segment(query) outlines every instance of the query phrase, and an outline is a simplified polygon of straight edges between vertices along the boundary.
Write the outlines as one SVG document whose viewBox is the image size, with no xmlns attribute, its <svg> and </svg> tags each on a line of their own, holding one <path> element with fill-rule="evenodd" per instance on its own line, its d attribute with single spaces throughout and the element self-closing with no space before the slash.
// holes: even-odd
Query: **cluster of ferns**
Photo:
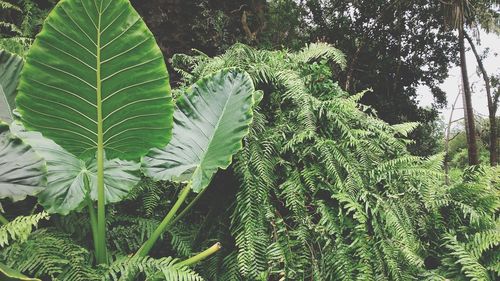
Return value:
<svg viewBox="0 0 500 281">
<path fill-rule="evenodd" d="M 136 251 L 151 234 L 172 204 L 175 189 L 172 183 L 144 180 L 132 192 L 127 200 L 108 209 L 110 229 L 107 242 L 112 256 L 117 257 L 110 266 L 90 267 L 91 230 L 87 213 L 76 213 L 65 217 L 40 213 L 30 216 L 31 207 L 21 216 L 0 228 L 0 261 L 34 276 L 63 281 L 126 280 L 128 276 L 139 276 L 145 280 L 155 280 L 158 270 L 173 280 L 326 280 L 498 280 L 500 273 L 500 222 L 498 215 L 500 204 L 500 170 L 487 167 L 471 167 L 445 185 L 442 168 L 443 154 L 425 158 L 412 156 L 407 152 L 408 134 L 419 124 L 413 123 L 390 125 L 380 120 L 373 109 L 360 104 L 361 98 L 371 92 L 349 94 L 336 84 L 336 74 L 347 64 L 341 51 L 325 44 L 312 44 L 298 52 L 256 50 L 238 43 L 219 56 L 211 58 L 201 53 L 194 55 L 176 55 L 173 59 L 174 70 L 183 78 L 173 93 L 179 93 L 203 76 L 227 67 L 237 67 L 248 72 L 264 97 L 255 111 L 250 133 L 244 140 L 244 146 L 228 170 L 219 172 L 200 200 L 197 208 L 193 209 L 170 229 L 151 257 L 131 260 L 126 256 Z M 22 8 L 1 0 L 2 16 L 0 27 L 9 38 L 0 38 L 1 47 L 22 55 L 31 42 L 32 31 L 44 12 L 29 6 L 31 1 L 24 1 L 23 10 L 31 11 L 20 24 L 9 20 Z M 224 247 L 217 255 L 197 265 L 195 270 L 172 267 L 174 259 L 153 257 L 168 256 L 188 257 L 209 246 L 219 240 Z"/>
</svg>

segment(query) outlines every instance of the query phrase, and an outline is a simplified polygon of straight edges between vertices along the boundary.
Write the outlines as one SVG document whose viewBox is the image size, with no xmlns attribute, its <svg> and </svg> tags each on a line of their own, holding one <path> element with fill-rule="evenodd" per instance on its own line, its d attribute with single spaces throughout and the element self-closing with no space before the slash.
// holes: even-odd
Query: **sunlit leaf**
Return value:
<svg viewBox="0 0 500 281">
<path fill-rule="evenodd" d="M 163 56 L 152 35 L 137 12 L 132 7 L 128 0 L 64 0 L 59 2 L 46 19 L 42 29 L 29 51 L 22 73 L 16 102 L 23 121 L 27 129 L 38 131 L 81 159 L 95 158 L 97 148 L 102 146 L 109 159 L 118 158 L 128 160 L 137 160 L 151 148 L 165 146 L 171 136 L 173 106 L 168 79 L 168 75 Z"/>
</svg>

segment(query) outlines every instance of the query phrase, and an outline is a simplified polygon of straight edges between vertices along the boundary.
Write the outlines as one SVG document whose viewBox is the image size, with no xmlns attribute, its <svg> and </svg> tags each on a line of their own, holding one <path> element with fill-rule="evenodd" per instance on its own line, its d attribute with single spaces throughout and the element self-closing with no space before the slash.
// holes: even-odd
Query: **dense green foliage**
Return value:
<svg viewBox="0 0 500 281">
<path fill-rule="evenodd" d="M 362 102 L 378 110 L 380 118 L 391 124 L 419 121 L 423 125 L 410 134 L 417 142 L 410 148 L 413 153 L 419 155 L 430 155 L 438 151 L 437 142 L 431 130 L 434 120 L 438 119 L 437 109 L 446 104 L 446 95 L 438 86 L 447 77 L 448 66 L 456 61 L 457 48 L 455 42 L 456 38 L 450 31 L 443 28 L 444 21 L 439 1 L 430 0 L 402 1 L 373 0 L 369 1 L 305 0 L 301 1 L 289 0 L 272 1 L 256 0 L 249 1 L 241 0 L 226 1 L 218 0 L 184 1 L 165 0 L 133 1 L 134 5 L 145 18 L 168 58 L 177 53 L 194 53 L 193 48 L 211 56 L 220 54 L 235 43 L 241 42 L 259 49 L 281 49 L 286 48 L 297 51 L 310 42 L 327 42 L 342 50 L 349 59 L 347 68 L 335 77 L 342 87 L 351 93 L 369 88 L 373 88 L 373 94 L 363 96 Z M 424 85 L 430 89 L 435 98 L 434 108 L 419 108 L 417 100 L 417 88 Z M 177 78 L 176 72 L 171 76 Z"/>
<path fill-rule="evenodd" d="M 40 31 L 43 21 L 47 15 L 49 10 L 55 2 L 51 0 L 44 1 L 24 0 L 2 0 L 0 3 L 0 44 L 1 48 L 22 56 L 24 56 L 32 42 L 35 35 Z"/>
<path fill-rule="evenodd" d="M 345 62 L 340 52 L 325 44 L 314 44 L 298 53 L 274 51 L 258 51 L 243 45 L 235 45 L 223 55 L 211 59 L 206 56 L 175 56 L 174 62 L 188 84 L 199 77 L 223 67 L 236 66 L 245 69 L 264 92 L 264 98 L 255 114 L 256 118 L 250 136 L 246 138 L 244 150 L 238 154 L 232 181 L 237 187 L 236 202 L 230 214 L 207 216 L 219 222 L 212 222 L 214 233 L 231 231 L 234 248 L 218 263 L 219 271 L 213 271 L 214 263 L 207 262 L 210 279 L 223 278 L 218 275 L 226 272 L 244 280 L 288 278 L 294 280 L 310 279 L 323 280 L 377 279 L 406 280 L 413 278 L 461 278 L 461 274 L 474 275 L 480 280 L 487 273 L 492 281 L 498 272 L 492 264 L 497 263 L 493 246 L 498 247 L 498 239 L 480 233 L 496 233 L 496 215 L 499 205 L 497 171 L 489 171 L 480 182 L 470 183 L 457 179 L 451 187 L 444 186 L 441 172 L 441 156 L 423 159 L 409 155 L 404 147 L 409 143 L 404 137 L 417 125 L 412 123 L 390 126 L 373 116 L 370 109 L 357 103 L 364 93 L 350 96 L 329 78 L 332 74 L 329 61 L 342 66 Z M 469 273 L 468 262 L 484 263 L 484 272 Z M 459 248 L 469 249 L 474 243 L 485 243 L 478 253 L 471 253 Z M 471 235 L 482 237 L 481 242 L 466 242 Z M 485 197 L 473 199 L 465 194 L 481 194 Z M 226 185 L 227 179 L 222 179 L 215 184 Z M 472 233 L 464 234 L 463 229 L 468 229 Z M 482 254 L 489 258 L 479 261 Z M 464 262 L 456 267 L 455 261 Z M 474 185 L 475 192 L 468 191 Z"/>
<path fill-rule="evenodd" d="M 364 93 L 350 96 L 329 78 L 332 73 L 332 63 L 341 67 L 346 63 L 341 52 L 325 44 L 314 44 L 297 53 L 274 51 L 257 51 L 245 45 L 236 45 L 222 56 L 211 58 L 204 55 L 193 57 L 178 55 L 173 60 L 186 85 L 224 67 L 239 67 L 246 70 L 265 95 L 254 113 L 254 122 L 231 171 L 217 177 L 205 196 L 207 200 L 166 232 L 164 245 L 154 249 L 153 256 L 173 255 L 187 257 L 218 240 L 225 246 L 221 253 L 196 267 L 201 275 L 208 280 L 272 280 L 281 278 L 327 280 L 373 279 L 408 280 L 413 278 L 435 280 L 453 279 L 494 280 L 498 273 L 498 221 L 496 214 L 500 205 L 498 194 L 498 171 L 480 167 L 468 170 L 448 187 L 443 184 L 440 155 L 426 159 L 409 155 L 404 147 L 410 142 L 404 138 L 418 124 L 389 125 L 377 119 L 369 108 L 357 103 Z M 13 267 L 36 276 L 57 276 L 61 280 L 87 280 L 99 273 L 87 264 L 89 252 L 79 245 L 89 245 L 88 217 L 84 214 L 75 214 L 68 217 L 53 217 L 50 224 L 58 228 L 38 230 L 25 239 L 12 243 L 3 250 L 4 262 Z M 111 227 L 108 236 L 108 243 L 111 253 L 118 256 L 136 251 L 157 225 L 175 192 L 171 184 L 156 184 L 145 180 L 131 194 L 127 200 L 109 209 Z M 143 272 L 144 276 L 190 276 L 191 280 L 199 280 L 200 276 L 190 271 L 171 267 L 172 259 L 117 259 L 105 273 L 113 279 L 120 274 Z M 177 96 L 185 90 L 183 85 L 173 91 Z M 66 249 L 62 256 L 53 247 Z"/>
<path fill-rule="evenodd" d="M 169 62 L 174 86 L 171 93 L 175 106 L 151 102 L 106 123 L 93 112 L 96 106 L 111 114 L 140 100 L 141 95 L 170 96 L 166 69 L 152 35 L 126 0 L 61 0 L 27 54 L 31 39 L 38 31 L 46 9 L 58 1 L 0 1 L 2 9 L 0 46 L 26 58 L 18 100 L 19 110 L 5 114 L 16 120 L 9 126 L 0 122 L 0 198 L 7 218 L 0 216 L 0 279 L 27 280 L 93 281 L 192 280 L 497 280 L 500 276 L 500 170 L 496 167 L 466 166 L 463 132 L 450 142 L 451 171 L 446 185 L 442 154 L 437 154 L 439 134 L 433 121 L 435 112 L 418 108 L 413 99 L 419 81 L 432 88 L 438 100 L 443 97 L 436 84 L 445 77 L 452 50 L 450 33 L 422 33 L 418 30 L 438 28 L 437 3 L 395 1 L 305 1 L 304 8 L 293 1 L 251 1 L 250 5 L 223 1 L 178 4 L 198 11 L 188 20 L 210 19 L 193 27 L 192 34 L 180 27 L 185 37 L 203 34 L 201 49 L 210 49 L 210 56 L 200 51 L 174 55 Z M 120 95 L 118 101 L 103 103 L 108 96 L 134 85 L 148 83 L 151 73 L 161 75 L 158 85 Z M 101 58 L 109 61 L 147 41 L 150 47 L 139 50 L 100 72 Z M 107 134 L 102 129 L 127 136 L 116 147 L 96 144 Z M 94 201 L 100 202 L 101 222 L 107 233 L 104 240 L 97 239 Z M 9 79 L 0 79 L 0 87 L 8 85 L 10 100 L 16 93 L 11 84 L 17 84 L 18 64 Z M 153 33 L 166 24 L 151 8 L 145 22 L 155 22 Z M 185 43 L 191 39 L 165 38 L 163 34 L 156 37 L 163 53 L 173 51 L 163 44 L 176 40 Z M 163 134 L 153 129 L 142 134 L 126 133 L 152 124 L 162 123 Z M 120 43 L 118 48 L 100 54 L 100 41 Z M 347 54 L 327 43 L 302 44 L 321 35 Z M 19 177 L 8 177 L 19 170 L 29 189 L 11 189 L 19 185 Z M 141 11 L 158 3 L 131 1 Z M 38 199 L 12 202 L 3 198 L 20 199 L 35 194 Z M 436 39 L 437 48 L 418 57 Z M 111 35 L 99 31 L 101 17 Z M 13 56 L 0 49 L 0 71 L 5 64 L 2 55 Z M 161 147 L 156 139 L 171 139 L 170 143 Z M 102 13 L 113 2 L 112 16 Z M 188 50 L 193 41 L 173 49 Z M 368 34 L 376 40 L 361 35 L 369 23 Z M 292 50 L 267 50 L 288 45 Z M 63 40 L 56 33 L 62 31 L 70 40 Z M 399 16 L 397 21 L 387 21 L 391 14 Z M 423 124 L 414 122 L 392 124 L 409 120 L 421 120 Z M 232 43 L 241 39 L 251 45 Z M 173 124 L 165 122 L 173 113 Z M 432 67 L 422 69 L 427 60 Z"/>
<path fill-rule="evenodd" d="M 432 0 L 404 1 L 330 1 L 306 0 L 302 1 L 288 0 L 271 1 L 259 0 L 235 0 L 231 1 L 215 0 L 182 1 L 172 0 L 131 0 L 132 4 L 138 11 L 154 34 L 160 48 L 167 59 L 172 80 L 175 84 L 180 77 L 173 71 L 168 59 L 177 53 L 188 53 L 195 49 L 213 56 L 220 54 L 236 42 L 243 42 L 256 48 L 300 50 L 306 43 L 320 41 L 332 44 L 343 51 L 349 59 L 348 67 L 337 76 L 340 85 L 345 89 L 349 75 L 351 81 L 347 91 L 351 93 L 369 88 L 374 89 L 372 94 L 364 96 L 362 102 L 378 110 L 380 118 L 391 124 L 416 121 L 423 124 L 410 135 L 417 142 L 409 148 L 413 153 L 419 155 L 430 155 L 439 151 L 438 140 L 433 132 L 434 121 L 439 117 L 436 110 L 446 104 L 446 98 L 439 85 L 447 76 L 449 65 L 456 62 L 456 35 L 443 28 L 444 21 L 440 2 Z M 57 0 L 4 0 L 20 7 L 23 12 L 11 13 L 6 19 L 22 26 L 28 43 L 38 31 L 47 12 Z M 429 87 L 436 100 L 433 108 L 419 108 L 417 101 L 417 88 L 422 85 Z M 423 30 L 435 30 L 432 32 L 420 32 Z M 15 34 L 9 33 L 10 41 Z"/>
<path fill-rule="evenodd" d="M 2 50 L 2 69 L 9 70 L 2 73 L 0 98 L 5 102 L 5 114 L 15 121 L 9 125 L 1 122 L 0 198 L 23 199 L 28 195 L 39 197 L 39 201 L 48 213 L 67 215 L 73 211 L 87 209 L 94 251 L 90 251 L 74 242 L 69 235 L 52 226 L 28 234 L 42 215 L 33 215 L 28 219 L 11 221 L 0 215 L 4 236 L 2 245 L 8 245 L 9 239 L 18 240 L 3 251 L 2 274 L 10 278 L 26 278 L 19 271 L 54 280 L 96 280 L 100 274 L 107 280 L 133 280 L 144 277 L 148 280 L 198 280 L 202 277 L 186 268 L 216 253 L 221 248 L 219 243 L 200 253 L 180 262 L 173 258 L 152 259 L 146 257 L 156 242 L 163 234 L 190 192 L 199 192 L 209 184 L 215 172 L 231 163 L 232 155 L 242 148 L 241 140 L 249 132 L 248 127 L 253 118 L 254 88 L 250 77 L 239 69 L 221 71 L 202 79 L 184 93 L 177 103 L 176 118 L 184 124 L 195 124 L 184 128 L 178 126 L 172 145 L 177 154 L 163 161 L 177 162 L 187 160 L 183 155 L 195 148 L 200 151 L 192 160 L 200 159 L 200 163 L 187 162 L 179 166 L 188 166 L 191 173 L 179 178 L 168 178 L 184 185 L 176 202 L 160 224 L 141 241 L 147 239 L 134 256 L 128 257 L 128 253 L 108 254 L 106 206 L 123 200 L 138 182 L 142 158 L 153 148 L 162 149 L 171 139 L 173 107 L 167 71 L 163 57 L 152 35 L 128 0 L 65 0 L 59 2 L 50 13 L 28 52 L 24 63 L 13 64 L 11 58 L 17 57 Z M 179 147 L 178 140 L 196 138 L 193 146 Z M 155 170 L 161 175 L 166 166 Z M 94 262 L 102 268 L 91 268 Z"/>
</svg>

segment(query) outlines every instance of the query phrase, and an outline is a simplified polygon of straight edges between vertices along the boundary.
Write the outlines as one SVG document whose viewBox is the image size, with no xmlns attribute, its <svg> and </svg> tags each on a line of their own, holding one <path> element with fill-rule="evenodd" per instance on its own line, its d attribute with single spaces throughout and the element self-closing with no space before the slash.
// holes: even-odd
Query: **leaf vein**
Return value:
<svg viewBox="0 0 500 281">
<path fill-rule="evenodd" d="M 158 78 L 142 82 L 127 86 L 120 89 L 112 93 L 108 96 L 106 97 L 102 100 L 103 102 L 110 98 L 116 94 L 125 90 L 135 87 L 144 85 L 150 83 L 158 81 L 163 79 L 167 79 L 168 78 L 167 76 L 163 76 L 163 77 Z"/>
<path fill-rule="evenodd" d="M 80 25 L 70 16 L 70 13 L 69 13 L 65 10 L 64 5 L 61 5 L 61 8 L 68 17 L 80 30 L 95 46 L 97 46 L 96 42 L 92 39 Z"/>
<path fill-rule="evenodd" d="M 91 87 L 91 88 L 96 89 L 96 87 L 92 85 L 92 84 L 80 77 L 67 71 L 61 69 L 57 67 L 49 65 L 35 59 L 31 58 L 31 60 L 42 65 L 57 71 L 65 74 L 72 77 L 77 79 Z"/>
<path fill-rule="evenodd" d="M 91 133 L 92 134 L 97 136 L 97 134 L 93 131 L 89 129 L 82 125 L 70 120 L 63 117 L 58 116 L 42 112 L 39 111 L 24 105 L 25 108 L 41 115 L 44 115 L 48 117 L 58 119 L 74 125 L 83 129 Z"/>
<path fill-rule="evenodd" d="M 138 23 L 141 18 L 139 17 L 138 17 L 135 22 L 128 27 L 121 33 L 110 41 L 103 46 L 101 47 L 101 51 L 102 50 L 114 42 L 118 39 L 120 38 L 134 26 Z"/>
<path fill-rule="evenodd" d="M 156 57 L 154 58 L 140 63 L 135 65 L 124 68 L 113 73 L 109 75 L 103 79 L 102 78 L 102 82 L 103 82 L 111 78 L 116 75 L 121 73 L 135 68 L 138 67 L 145 65 L 163 57 Z"/>
<path fill-rule="evenodd" d="M 95 107 L 96 107 L 96 105 L 77 94 L 67 90 L 54 86 L 50 85 L 34 79 L 30 78 L 25 78 L 28 80 L 39 84 L 50 88 L 64 92 L 78 98 Z"/>
<path fill-rule="evenodd" d="M 52 28 L 57 32 L 70 40 L 85 50 L 91 54 L 95 57 L 96 57 L 96 54 L 95 54 L 86 47 L 84 46 L 80 43 L 66 34 L 62 32 L 55 27 L 48 21 L 45 23 Z"/>
</svg>

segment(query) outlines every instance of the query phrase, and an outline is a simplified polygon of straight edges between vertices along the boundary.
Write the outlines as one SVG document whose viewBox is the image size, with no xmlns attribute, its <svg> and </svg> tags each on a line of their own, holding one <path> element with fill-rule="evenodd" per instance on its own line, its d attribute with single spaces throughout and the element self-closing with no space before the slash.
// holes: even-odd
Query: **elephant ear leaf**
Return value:
<svg viewBox="0 0 500 281">
<path fill-rule="evenodd" d="M 5 281 L 41 281 L 40 279 L 28 277 L 17 271 L 8 267 L 8 266 L 2 263 L 0 263 L 0 280 Z"/>
<path fill-rule="evenodd" d="M 38 156 L 31 147 L 18 138 L 11 134 L 8 125 L 0 121 L 0 198 L 9 198 L 15 201 L 22 200 L 27 196 L 31 196 L 35 195 L 43 189 L 45 185 L 45 174 L 46 172 L 44 160 Z"/>
<path fill-rule="evenodd" d="M 15 97 L 17 92 L 16 89 L 19 81 L 19 77 L 23 64 L 23 59 L 15 54 L 12 54 L 4 50 L 0 50 L 0 120 L 4 120 L 8 123 L 12 122 L 13 119 L 12 112 L 15 107 Z"/>
<path fill-rule="evenodd" d="M 109 159 L 138 160 L 153 147 L 164 147 L 171 136 L 173 106 L 167 72 L 163 56 L 152 34 L 128 0 L 63 0 L 58 3 L 45 20 L 42 30 L 38 35 L 28 53 L 19 84 L 19 92 L 16 99 L 17 108 L 27 129 L 39 131 L 69 152 L 84 160 L 95 157 L 97 151 L 103 151 Z"/>
<path fill-rule="evenodd" d="M 232 155 L 242 148 L 242 139 L 248 134 L 253 115 L 254 95 L 254 86 L 250 77 L 247 73 L 232 69 L 225 69 L 200 80 L 178 99 L 174 115 L 174 130 L 171 142 L 164 149 L 152 149 L 148 155 L 143 158 L 143 167 L 146 174 L 156 180 L 190 181 L 193 192 L 199 192 L 207 187 L 216 171 L 220 168 L 226 169 L 232 161 Z"/>
<path fill-rule="evenodd" d="M 84 161 L 71 154 L 58 145 L 53 141 L 42 136 L 39 132 L 27 131 L 18 121 L 14 121 L 11 125 L 11 132 L 33 147 L 40 156 L 44 158 L 47 164 L 47 187 L 38 194 L 39 203 L 50 213 L 68 214 L 70 211 L 77 210 L 85 205 L 85 199 L 90 197 L 93 200 L 97 200 L 97 173 L 96 160 Z M 128 195 L 129 191 L 140 181 L 140 164 L 132 161 L 128 161 L 117 159 L 104 161 L 104 170 L 107 176 L 104 180 L 106 203 L 113 203 L 118 202 Z M 89 181 L 89 186 L 85 187 L 85 176 Z"/>
</svg>

